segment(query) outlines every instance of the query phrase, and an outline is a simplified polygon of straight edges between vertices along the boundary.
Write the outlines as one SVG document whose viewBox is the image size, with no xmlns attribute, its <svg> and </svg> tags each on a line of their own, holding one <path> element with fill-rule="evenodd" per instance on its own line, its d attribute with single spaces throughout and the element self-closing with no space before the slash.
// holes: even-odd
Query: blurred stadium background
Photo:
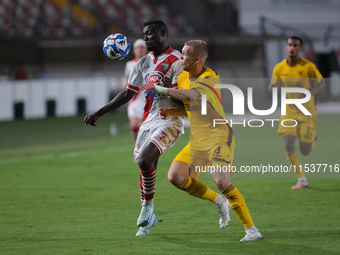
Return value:
<svg viewBox="0 0 340 255">
<path fill-rule="evenodd" d="M 316 63 L 323 76 L 329 79 L 327 88 L 321 94 L 321 101 L 331 101 L 338 100 L 340 96 L 339 62 L 340 58 L 340 2 L 336 0 L 176 0 L 170 1 L 152 0 L 0 0 L 0 122 L 20 118 L 43 118 L 47 116 L 70 116 L 93 111 L 104 104 L 121 89 L 124 66 L 127 60 L 133 57 L 132 53 L 123 61 L 113 61 L 105 57 L 102 50 L 102 42 L 109 34 L 119 32 L 124 34 L 129 38 L 131 45 L 137 39 L 142 37 L 142 26 L 144 21 L 151 19 L 162 19 L 167 24 L 169 31 L 169 44 L 180 51 L 183 43 L 190 39 L 203 39 L 209 44 L 209 56 L 207 65 L 216 70 L 221 77 L 246 78 L 269 78 L 275 64 L 285 58 L 285 38 L 290 35 L 300 35 L 305 41 L 303 56 Z M 269 102 L 271 98 L 266 89 L 268 83 L 258 85 L 259 90 L 254 102 Z"/>
</svg>

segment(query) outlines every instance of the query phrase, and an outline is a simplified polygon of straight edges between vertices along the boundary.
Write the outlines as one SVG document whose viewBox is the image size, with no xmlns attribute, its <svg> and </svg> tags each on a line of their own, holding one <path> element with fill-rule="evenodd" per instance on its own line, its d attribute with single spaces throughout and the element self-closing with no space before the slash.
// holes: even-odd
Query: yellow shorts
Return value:
<svg viewBox="0 0 340 255">
<path fill-rule="evenodd" d="M 189 167 L 190 165 L 190 140 L 189 143 L 180 151 L 182 152 L 179 152 L 173 161 L 173 162 L 178 161 L 180 161 L 188 165 Z"/>
<path fill-rule="evenodd" d="M 175 158 L 172 162 L 180 161 L 190 166 L 192 170 L 197 166 L 203 167 L 208 166 L 216 165 L 223 166 L 232 167 L 232 163 L 234 156 L 235 145 L 235 141 L 234 136 L 230 147 L 223 141 L 216 143 L 212 146 L 206 146 L 197 148 L 192 148 L 190 145 L 190 141 Z M 195 178 L 199 178 L 203 173 L 198 173 L 200 174 L 196 174 Z"/>
<path fill-rule="evenodd" d="M 280 134 L 283 136 L 291 135 L 296 136 L 298 136 L 301 142 L 310 143 L 314 142 L 317 125 L 316 119 L 316 115 L 308 116 L 292 114 L 288 114 L 284 116 L 281 116 L 280 121 L 278 132 Z M 288 120 L 289 119 L 297 120 L 296 121 L 296 122 Z M 282 123 L 286 126 L 284 126 L 281 124 L 283 120 L 287 120 Z M 297 122 L 297 126 L 293 127 L 296 123 Z M 287 126 L 289 127 L 284 127 Z"/>
</svg>

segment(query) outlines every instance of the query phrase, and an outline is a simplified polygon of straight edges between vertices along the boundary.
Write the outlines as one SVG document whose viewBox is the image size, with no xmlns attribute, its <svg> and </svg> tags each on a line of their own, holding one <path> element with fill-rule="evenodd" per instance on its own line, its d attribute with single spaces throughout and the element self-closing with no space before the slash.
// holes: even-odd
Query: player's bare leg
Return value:
<svg viewBox="0 0 340 255">
<path fill-rule="evenodd" d="M 189 176 L 190 170 L 188 165 L 183 162 L 179 161 L 174 161 L 171 165 L 171 166 L 168 172 L 168 179 L 170 183 L 177 187 L 177 186 L 181 184 L 186 177 Z"/>
<path fill-rule="evenodd" d="M 300 140 L 300 150 L 302 154 L 306 156 L 311 153 L 314 148 L 314 142 L 310 143 L 302 142 Z"/>
<path fill-rule="evenodd" d="M 292 135 L 285 135 L 287 136 L 283 136 L 283 138 L 285 146 L 286 152 L 295 152 L 295 142 L 296 136 Z"/>
<path fill-rule="evenodd" d="M 138 164 L 140 168 L 141 180 L 141 187 L 143 192 L 144 198 L 142 201 L 142 209 L 137 221 L 137 225 L 141 227 L 146 227 L 150 222 L 153 216 L 154 210 L 153 199 L 155 191 L 156 174 L 156 170 L 155 163 L 157 164 L 160 153 L 156 145 L 150 142 L 142 151 L 139 156 Z"/>
<path fill-rule="evenodd" d="M 220 194 L 218 194 L 207 187 L 204 183 L 200 182 L 194 174 L 190 175 L 190 169 L 188 165 L 181 161 L 174 161 L 171 166 L 168 172 L 168 180 L 176 187 L 185 191 L 190 195 L 203 199 L 206 199 L 216 204 L 218 212 L 220 216 L 219 223 L 221 229 L 228 225 L 228 221 L 230 221 L 229 210 L 230 212 L 230 206 L 228 201 L 225 197 Z"/>
<path fill-rule="evenodd" d="M 310 186 L 304 174 L 299 157 L 295 149 L 295 141 L 296 137 L 293 135 L 285 135 L 287 136 L 283 136 L 286 152 L 286 156 L 288 161 L 295 173 L 298 179 L 298 181 L 296 185 L 291 188 L 293 189 L 306 188 Z M 301 147 L 301 142 L 300 145 Z"/>
<path fill-rule="evenodd" d="M 140 125 L 141 120 L 139 118 L 135 117 L 131 117 L 129 118 L 130 124 L 130 128 L 131 132 L 134 142 L 136 142 L 137 136 L 139 131 Z"/>
<path fill-rule="evenodd" d="M 245 201 L 242 195 L 237 188 L 232 185 L 230 178 L 230 172 L 213 172 L 213 178 L 215 183 L 218 188 L 222 193 L 229 201 L 231 207 L 241 222 L 244 226 L 246 234 L 240 241 L 251 241 L 263 238 L 261 234 L 256 227 L 251 217 Z"/>
<path fill-rule="evenodd" d="M 157 147 L 154 143 L 150 142 L 143 150 L 140 154 L 139 156 L 138 163 L 139 166 L 142 171 L 147 171 L 157 162 L 160 155 L 159 149 Z"/>
</svg>

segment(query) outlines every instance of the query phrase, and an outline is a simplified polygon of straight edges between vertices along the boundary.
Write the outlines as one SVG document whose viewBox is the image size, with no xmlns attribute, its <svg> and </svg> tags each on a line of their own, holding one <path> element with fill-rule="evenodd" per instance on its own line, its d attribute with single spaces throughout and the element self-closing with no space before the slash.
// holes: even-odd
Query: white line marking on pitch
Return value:
<svg viewBox="0 0 340 255">
<path fill-rule="evenodd" d="M 17 157 L 8 159 L 0 160 L 0 165 L 4 165 L 22 162 L 28 160 L 48 160 L 58 158 L 73 158 L 80 157 L 93 154 L 105 153 L 105 154 L 109 153 L 126 151 L 131 150 L 131 153 L 133 153 L 133 146 L 129 145 L 130 146 L 123 146 L 116 148 L 115 147 L 111 148 L 107 148 L 88 151 L 76 151 L 59 154 L 58 153 L 48 154 L 36 156 L 31 156 Z"/>
</svg>

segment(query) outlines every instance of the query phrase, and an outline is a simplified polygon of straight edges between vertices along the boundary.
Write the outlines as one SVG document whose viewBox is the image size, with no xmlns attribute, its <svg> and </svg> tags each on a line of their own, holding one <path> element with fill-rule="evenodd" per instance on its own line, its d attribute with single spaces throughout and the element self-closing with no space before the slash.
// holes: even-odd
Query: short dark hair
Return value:
<svg viewBox="0 0 340 255">
<path fill-rule="evenodd" d="M 148 26 L 149 25 L 155 25 L 155 28 L 160 31 L 162 29 L 164 29 L 166 32 L 166 36 L 168 35 L 168 31 L 166 26 L 164 22 L 161 20 L 150 20 L 145 22 L 144 23 L 144 27 Z"/>
<path fill-rule="evenodd" d="M 291 37 L 287 38 L 286 42 L 288 42 L 289 39 L 294 39 L 299 41 L 300 43 L 301 48 L 303 45 L 303 41 L 300 37 L 296 36 L 289 36 Z"/>
</svg>

